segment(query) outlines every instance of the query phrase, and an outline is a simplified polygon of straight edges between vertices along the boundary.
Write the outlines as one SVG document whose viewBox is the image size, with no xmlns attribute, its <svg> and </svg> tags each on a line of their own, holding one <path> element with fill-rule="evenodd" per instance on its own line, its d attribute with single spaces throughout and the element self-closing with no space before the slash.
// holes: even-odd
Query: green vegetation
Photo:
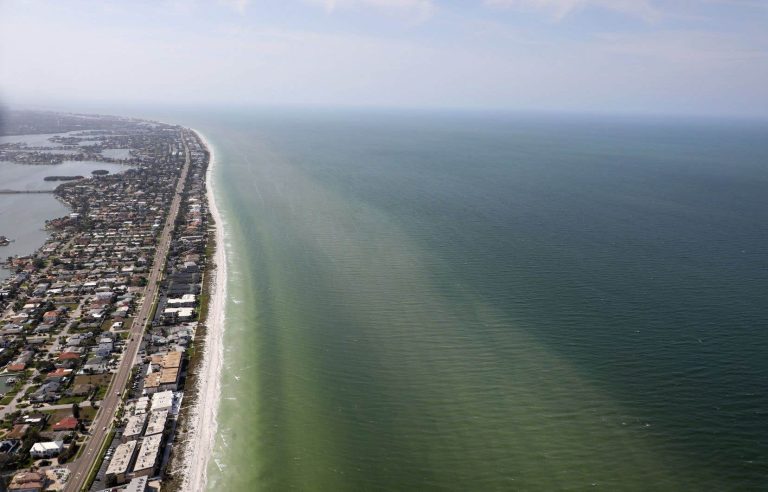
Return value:
<svg viewBox="0 0 768 492">
<path fill-rule="evenodd" d="M 97 390 L 92 398 L 92 400 L 103 400 L 107 392 L 107 385 L 98 385 Z"/>
<path fill-rule="evenodd" d="M 80 446 L 75 442 L 73 442 L 62 451 L 59 456 L 58 460 L 60 464 L 66 463 L 73 460 L 79 453 Z"/>
<path fill-rule="evenodd" d="M 75 377 L 74 381 L 74 385 L 90 384 L 95 386 L 104 385 L 108 385 L 111 380 L 111 374 L 105 373 L 106 374 L 84 375 L 79 375 Z"/>
<path fill-rule="evenodd" d="M 88 396 L 66 396 L 58 400 L 56 404 L 71 404 L 80 403 L 86 400 Z"/>
</svg>

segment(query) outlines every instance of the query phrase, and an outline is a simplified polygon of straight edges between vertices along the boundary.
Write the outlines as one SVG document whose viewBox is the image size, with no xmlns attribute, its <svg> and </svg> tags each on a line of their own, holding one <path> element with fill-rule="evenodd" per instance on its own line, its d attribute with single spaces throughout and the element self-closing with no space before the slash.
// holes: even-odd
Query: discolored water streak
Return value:
<svg viewBox="0 0 768 492">
<path fill-rule="evenodd" d="M 196 124 L 215 145 L 218 167 L 214 178 L 225 224 L 230 277 L 218 439 L 209 472 L 209 490 L 578 490 L 593 486 L 611 490 L 755 489 L 766 483 L 768 429 L 765 425 L 768 339 L 765 304 L 768 285 L 766 127 L 757 124 L 672 122 L 467 115 L 254 112 L 210 114 Z"/>
</svg>

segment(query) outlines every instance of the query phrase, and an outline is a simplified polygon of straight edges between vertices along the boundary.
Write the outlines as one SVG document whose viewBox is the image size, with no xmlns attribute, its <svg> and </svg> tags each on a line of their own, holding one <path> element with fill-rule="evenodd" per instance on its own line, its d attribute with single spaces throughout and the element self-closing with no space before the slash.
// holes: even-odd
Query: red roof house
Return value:
<svg viewBox="0 0 768 492">
<path fill-rule="evenodd" d="M 52 430 L 55 431 L 63 431 L 76 430 L 78 423 L 78 419 L 74 417 L 66 417 L 53 425 Z"/>
<path fill-rule="evenodd" d="M 69 369 L 59 368 L 47 374 L 46 378 L 64 377 L 70 375 L 68 374 L 72 373 L 72 369 Z"/>
<path fill-rule="evenodd" d="M 58 357 L 59 360 L 73 360 L 81 358 L 81 354 L 74 352 L 62 352 Z"/>
</svg>

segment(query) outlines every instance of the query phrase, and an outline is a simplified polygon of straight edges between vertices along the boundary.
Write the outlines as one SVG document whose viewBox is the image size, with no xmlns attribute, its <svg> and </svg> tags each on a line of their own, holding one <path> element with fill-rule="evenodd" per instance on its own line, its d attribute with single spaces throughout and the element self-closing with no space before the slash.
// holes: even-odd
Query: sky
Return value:
<svg viewBox="0 0 768 492">
<path fill-rule="evenodd" d="M 86 1 L 82 0 L 0 0 L 0 103 L 11 105 L 100 102 L 196 105 L 265 105 L 475 109 L 728 115 L 768 118 L 768 0 L 187 0 Z"/>
</svg>

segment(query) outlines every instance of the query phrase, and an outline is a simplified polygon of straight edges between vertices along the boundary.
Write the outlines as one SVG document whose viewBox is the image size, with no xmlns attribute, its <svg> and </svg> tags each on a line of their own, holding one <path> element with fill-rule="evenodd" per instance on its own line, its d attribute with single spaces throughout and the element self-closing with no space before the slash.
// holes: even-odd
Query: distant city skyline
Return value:
<svg viewBox="0 0 768 492">
<path fill-rule="evenodd" d="M 264 104 L 360 107 L 395 107 L 701 114 L 768 117 L 768 2 L 741 0 L 491 0 L 467 2 L 452 0 L 256 0 L 99 2 L 89 1 L 0 1 L 0 104 L 37 105 L 68 103 Z"/>
</svg>

